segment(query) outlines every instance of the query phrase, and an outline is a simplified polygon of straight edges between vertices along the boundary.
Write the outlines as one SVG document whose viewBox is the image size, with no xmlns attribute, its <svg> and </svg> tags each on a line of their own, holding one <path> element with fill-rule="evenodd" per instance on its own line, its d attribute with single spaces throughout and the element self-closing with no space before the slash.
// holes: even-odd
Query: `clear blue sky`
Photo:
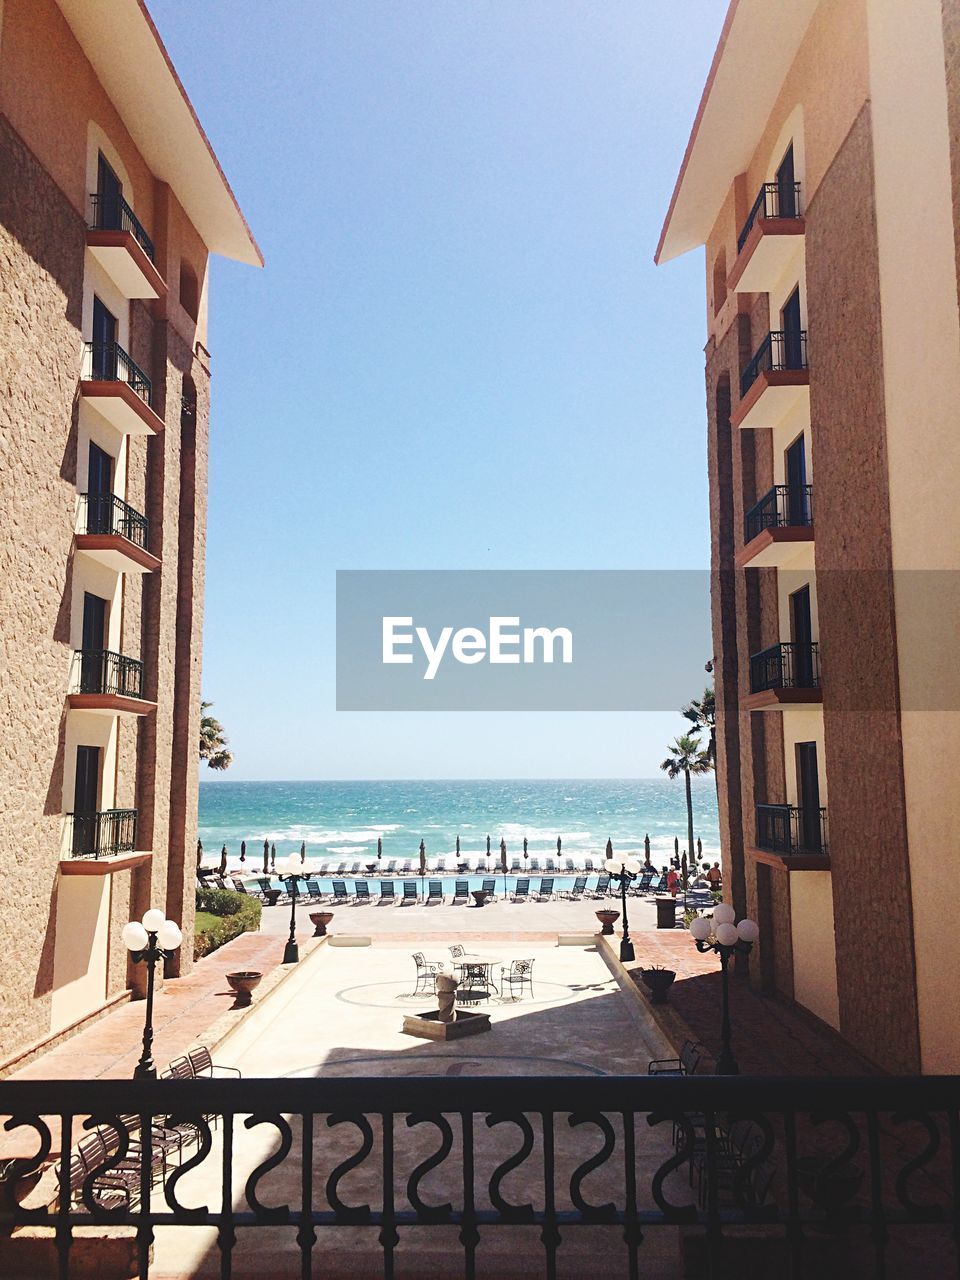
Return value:
<svg viewBox="0 0 960 1280">
<path fill-rule="evenodd" d="M 334 710 L 334 574 L 344 568 L 703 568 L 709 563 L 703 375 L 703 267 L 700 253 L 658 270 L 651 257 L 726 6 L 717 0 L 655 6 L 636 0 L 270 0 L 151 0 L 152 13 L 266 257 L 265 271 L 214 260 L 210 336 L 214 375 L 203 687 L 232 737 L 234 778 L 650 776 L 684 721 L 670 714 L 347 714 Z M 700 668 L 691 672 L 691 696 L 704 684 Z"/>
</svg>

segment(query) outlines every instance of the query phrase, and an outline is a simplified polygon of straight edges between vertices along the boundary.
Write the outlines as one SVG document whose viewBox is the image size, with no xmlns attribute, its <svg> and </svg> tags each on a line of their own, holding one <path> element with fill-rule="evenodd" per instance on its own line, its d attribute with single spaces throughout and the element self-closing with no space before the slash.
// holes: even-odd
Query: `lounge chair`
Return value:
<svg viewBox="0 0 960 1280">
<path fill-rule="evenodd" d="M 630 889 L 630 893 L 635 896 L 646 894 L 649 890 L 654 878 L 654 872 L 642 872 L 640 877 Z"/>
<path fill-rule="evenodd" d="M 573 859 L 568 856 L 565 860 L 565 868 L 567 873 L 575 873 L 577 869 Z"/>
<path fill-rule="evenodd" d="M 470 892 L 468 879 L 457 879 L 455 882 L 455 888 L 452 901 L 452 905 L 456 905 L 458 901 L 468 901 Z"/>
<path fill-rule="evenodd" d="M 258 877 L 257 881 L 265 897 L 268 891 L 274 890 L 275 886 L 272 883 L 269 877 Z M 288 903 L 291 897 L 285 888 L 281 890 L 280 895 L 276 900 L 277 903 Z"/>
<path fill-rule="evenodd" d="M 361 861 L 354 861 L 347 874 L 351 876 L 355 876 L 359 872 L 361 868 Z"/>
<path fill-rule="evenodd" d="M 555 861 L 552 857 L 548 857 L 545 861 L 545 865 L 544 870 L 552 872 L 556 870 Z"/>
<path fill-rule="evenodd" d="M 487 894 L 491 901 L 495 901 L 497 897 L 496 892 L 496 882 L 495 878 L 483 878 L 481 889 Z"/>
<path fill-rule="evenodd" d="M 347 865 L 345 861 L 340 861 L 337 866 L 336 871 L 332 873 L 338 875 L 342 875 L 345 873 L 346 865 Z"/>
<path fill-rule="evenodd" d="M 510 867 L 510 871 L 515 873 L 521 871 L 521 863 L 519 857 L 514 857 L 511 862 Z"/>
<path fill-rule="evenodd" d="M 395 873 L 397 864 L 397 859 L 390 859 L 386 867 L 386 873 L 390 875 Z"/>
<path fill-rule="evenodd" d="M 381 881 L 379 902 L 378 906 L 386 902 L 392 904 L 396 903 L 395 888 L 393 881 Z"/>
<path fill-rule="evenodd" d="M 535 891 L 534 895 L 537 901 L 548 901 L 554 899 L 554 878 L 548 877 L 542 879 L 539 889 Z"/>
<path fill-rule="evenodd" d="M 401 905 L 405 906 L 411 903 L 415 904 L 419 901 L 417 881 L 403 881 L 403 896 Z"/>
<path fill-rule="evenodd" d="M 426 904 L 437 903 L 443 904 L 443 888 L 442 881 L 437 879 L 430 879 L 428 882 L 428 894 Z"/>
<path fill-rule="evenodd" d="M 234 891 L 249 896 L 254 897 L 261 901 L 265 901 L 264 895 L 259 886 L 254 889 L 248 888 L 242 879 L 235 877 L 232 881 L 234 887 Z"/>
<path fill-rule="evenodd" d="M 412 870 L 412 861 L 409 859 L 403 861 L 403 863 L 400 874 L 409 874 Z"/>
<path fill-rule="evenodd" d="M 529 860 L 529 867 L 532 872 L 540 872 L 540 863 L 538 857 L 531 857 Z"/>
<path fill-rule="evenodd" d="M 345 882 L 341 880 L 334 880 L 332 884 L 333 894 L 333 901 L 336 903 L 348 903 L 350 900 L 350 896 L 347 892 Z"/>
<path fill-rule="evenodd" d="M 587 877 L 585 874 L 576 877 L 572 888 L 568 890 L 561 890 L 559 896 L 567 899 L 578 900 L 581 898 L 586 888 Z"/>
<path fill-rule="evenodd" d="M 529 901 L 529 889 L 530 883 L 529 878 L 518 878 L 515 889 L 510 896 L 513 902 Z"/>
<path fill-rule="evenodd" d="M 587 857 L 584 862 L 584 870 L 589 874 L 595 870 L 592 858 Z"/>
<path fill-rule="evenodd" d="M 321 878 L 326 876 L 328 872 L 328 861 L 324 860 L 320 864 L 315 873 L 315 877 Z"/>
<path fill-rule="evenodd" d="M 368 904 L 372 901 L 367 880 L 357 880 L 355 883 L 355 901 L 357 905 L 364 904 Z"/>
<path fill-rule="evenodd" d="M 595 898 L 603 898 L 608 896 L 610 877 L 609 873 L 604 873 L 599 875 L 597 885 L 590 895 Z"/>
<path fill-rule="evenodd" d="M 311 877 L 305 881 L 305 895 L 311 903 L 320 903 L 326 900 L 326 896 L 321 888 L 317 879 Z"/>
</svg>

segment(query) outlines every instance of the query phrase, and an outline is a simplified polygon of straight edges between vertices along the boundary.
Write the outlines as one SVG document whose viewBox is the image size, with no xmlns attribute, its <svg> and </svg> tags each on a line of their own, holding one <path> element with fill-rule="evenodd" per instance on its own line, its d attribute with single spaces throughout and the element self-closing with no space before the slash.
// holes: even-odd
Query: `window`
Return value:
<svg viewBox="0 0 960 1280">
<path fill-rule="evenodd" d="M 720 312 L 726 300 L 727 294 L 727 277 L 725 249 L 721 248 L 714 261 L 713 272 L 713 311 L 715 316 Z"/>
<path fill-rule="evenodd" d="M 180 269 L 179 295 L 181 304 L 193 320 L 197 321 L 199 313 L 199 292 L 197 276 L 191 265 L 182 259 Z"/>
</svg>

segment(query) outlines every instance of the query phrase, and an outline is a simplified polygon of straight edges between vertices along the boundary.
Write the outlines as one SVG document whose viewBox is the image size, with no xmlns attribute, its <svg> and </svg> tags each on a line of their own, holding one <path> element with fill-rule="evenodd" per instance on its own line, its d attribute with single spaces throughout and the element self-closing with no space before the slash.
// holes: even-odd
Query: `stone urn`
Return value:
<svg viewBox="0 0 960 1280">
<path fill-rule="evenodd" d="M 436 990 L 438 998 L 438 1018 L 441 1023 L 453 1023 L 456 1019 L 455 1003 L 456 993 L 459 984 L 458 980 L 449 975 L 440 974 L 436 980 Z"/>
<path fill-rule="evenodd" d="M 327 927 L 334 918 L 334 913 L 327 911 L 310 912 L 309 918 L 315 927 L 314 936 L 321 937 L 327 935 Z"/>
<path fill-rule="evenodd" d="M 658 1004 L 667 1004 L 668 991 L 675 979 L 676 975 L 675 971 L 657 966 L 641 970 L 641 979 L 650 992 L 651 1003 Z"/>
<path fill-rule="evenodd" d="M 477 907 L 482 907 L 485 905 L 489 895 L 486 890 L 474 890 L 471 895 L 474 899 L 475 903 Z"/>
<path fill-rule="evenodd" d="M 614 924 L 619 917 L 620 911 L 609 909 L 602 909 L 595 912 L 597 918 L 602 925 L 601 934 L 607 936 L 612 936 L 614 932 Z"/>
<path fill-rule="evenodd" d="M 239 971 L 225 975 L 228 982 L 236 995 L 235 1007 L 246 1007 L 251 1004 L 253 991 L 259 984 L 262 978 L 262 973 L 258 971 Z"/>
</svg>

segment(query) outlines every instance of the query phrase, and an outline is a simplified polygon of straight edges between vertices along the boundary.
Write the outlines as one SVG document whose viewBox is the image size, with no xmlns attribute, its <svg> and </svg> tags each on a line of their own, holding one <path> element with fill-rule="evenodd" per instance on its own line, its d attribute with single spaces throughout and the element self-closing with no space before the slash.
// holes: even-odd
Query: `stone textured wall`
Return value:
<svg viewBox="0 0 960 1280">
<path fill-rule="evenodd" d="M 942 0 L 942 16 L 944 41 L 948 120 L 950 139 L 950 158 L 957 281 L 960 294 L 960 2 L 956 0 Z"/>
<path fill-rule="evenodd" d="M 806 240 L 812 435 L 815 474 L 817 585 L 822 661 L 830 855 L 836 903 L 835 923 L 841 1032 L 860 1053 L 892 1071 L 918 1071 L 919 1049 L 899 707 L 886 452 L 880 298 L 869 103 L 865 105 L 808 208 Z M 882 965 L 864 944 L 882 919 L 884 935 Z"/>
<path fill-rule="evenodd" d="M 85 233 L 81 220 L 5 119 L 0 115 L 0 392 L 0 605 L 2 656 L 0 660 L 0 805 L 5 852 L 0 869 L 8 909 L 0 919 L 0 953 L 3 957 L 3 997 L 0 1001 L 0 1052 L 44 1035 L 48 1027 L 62 806 L 64 698 L 69 670 L 70 559 L 76 497 L 76 395 L 81 353 L 80 312 Z"/>
</svg>

